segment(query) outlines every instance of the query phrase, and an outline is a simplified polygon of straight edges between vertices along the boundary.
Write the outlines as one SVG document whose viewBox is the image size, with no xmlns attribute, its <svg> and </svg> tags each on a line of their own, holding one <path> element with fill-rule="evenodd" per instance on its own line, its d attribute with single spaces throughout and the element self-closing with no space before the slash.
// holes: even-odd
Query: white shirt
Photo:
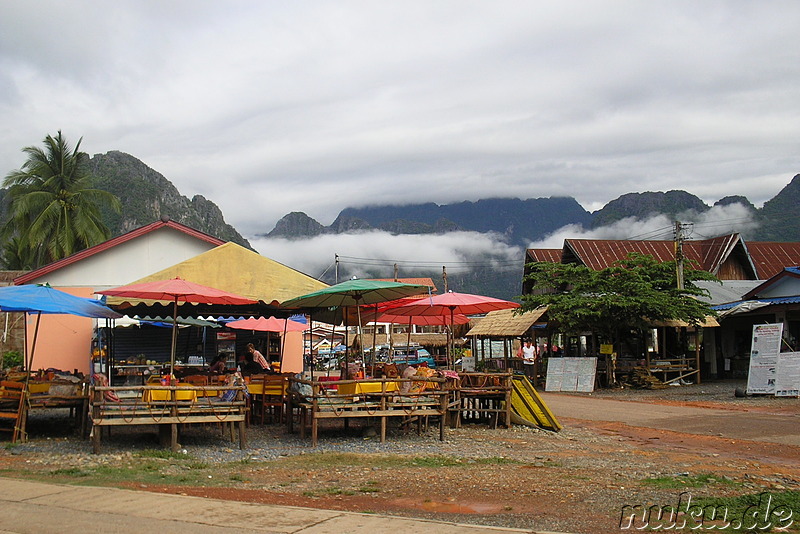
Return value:
<svg viewBox="0 0 800 534">
<path fill-rule="evenodd" d="M 535 359 L 536 355 L 536 347 L 532 346 L 523 345 L 522 349 L 523 353 L 524 364 L 534 364 Z"/>
</svg>

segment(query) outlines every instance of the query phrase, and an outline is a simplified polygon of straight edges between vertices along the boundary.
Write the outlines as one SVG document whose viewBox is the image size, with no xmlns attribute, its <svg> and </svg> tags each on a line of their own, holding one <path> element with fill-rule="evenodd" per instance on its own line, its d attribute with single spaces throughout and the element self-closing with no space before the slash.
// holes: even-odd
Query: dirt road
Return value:
<svg viewBox="0 0 800 534">
<path fill-rule="evenodd" d="M 628 400 L 615 400 L 590 396 L 579 396 L 556 393 L 541 393 L 543 398 L 553 412 L 560 417 L 586 421 L 618 422 L 634 427 L 665 430 L 700 435 L 800 446 L 800 413 L 765 413 L 761 411 L 751 411 L 735 410 L 720 404 L 718 408 L 704 408 L 682 405 L 667 405 L 659 403 L 645 403 Z"/>
<path fill-rule="evenodd" d="M 336 420 L 321 430 L 320 445 L 316 450 L 280 426 L 252 426 L 248 432 L 251 449 L 241 454 L 220 434 L 199 427 L 185 433 L 186 456 L 160 456 L 152 429 L 117 430 L 104 441 L 104 455 L 90 455 L 90 444 L 65 434 L 54 438 L 50 422 L 41 426 L 43 433 L 25 445 L 0 449 L 0 470 L 7 476 L 70 484 L 111 486 L 147 491 L 345 511 L 384 513 L 401 516 L 547 531 L 590 533 L 619 532 L 620 510 L 627 505 L 663 505 L 676 502 L 680 494 L 689 491 L 693 497 L 731 497 L 769 492 L 800 492 L 800 446 L 796 445 L 800 399 L 734 398 L 735 383 L 684 387 L 658 391 L 599 391 L 589 395 L 543 394 L 565 427 L 559 434 L 523 427 L 496 430 L 476 424 L 446 431 L 446 442 L 440 442 L 435 429 L 421 436 L 393 428 L 385 445 L 354 424 L 347 433 Z"/>
</svg>

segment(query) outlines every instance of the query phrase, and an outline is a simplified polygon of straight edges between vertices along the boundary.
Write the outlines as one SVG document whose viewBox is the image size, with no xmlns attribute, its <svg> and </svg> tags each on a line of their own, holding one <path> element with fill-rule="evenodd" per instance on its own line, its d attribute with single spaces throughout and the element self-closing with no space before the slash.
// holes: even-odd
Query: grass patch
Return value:
<svg viewBox="0 0 800 534">
<path fill-rule="evenodd" d="M 699 519 L 693 523 L 698 526 L 702 511 L 702 527 L 707 528 L 716 520 L 716 530 L 722 532 L 761 531 L 800 532 L 798 521 L 800 517 L 800 491 L 771 491 L 734 497 L 714 498 L 709 497 L 693 499 L 692 503 L 693 517 Z M 686 524 L 691 527 L 691 520 Z"/>
<path fill-rule="evenodd" d="M 86 477 L 91 475 L 91 473 L 76 467 L 67 468 L 57 469 L 50 472 L 51 475 L 56 476 L 81 477 Z"/>
<path fill-rule="evenodd" d="M 135 456 L 142 458 L 173 459 L 178 459 L 183 460 L 191 457 L 187 454 L 183 454 L 179 452 L 172 452 L 171 450 L 161 449 L 146 449 L 136 453 Z"/>
<path fill-rule="evenodd" d="M 390 468 L 419 467 L 431 468 L 444 467 L 462 467 L 490 465 L 519 464 L 523 462 L 501 457 L 475 458 L 464 458 L 442 455 L 418 456 L 361 454 L 351 453 L 331 453 L 306 454 L 270 461 L 286 467 L 300 467 L 306 469 L 316 469 L 336 467 L 367 467 Z"/>
<path fill-rule="evenodd" d="M 719 484 L 735 485 L 735 482 L 713 474 L 704 473 L 693 476 L 689 475 L 676 475 L 656 477 L 642 480 L 642 484 L 663 489 L 696 488 Z"/>
</svg>

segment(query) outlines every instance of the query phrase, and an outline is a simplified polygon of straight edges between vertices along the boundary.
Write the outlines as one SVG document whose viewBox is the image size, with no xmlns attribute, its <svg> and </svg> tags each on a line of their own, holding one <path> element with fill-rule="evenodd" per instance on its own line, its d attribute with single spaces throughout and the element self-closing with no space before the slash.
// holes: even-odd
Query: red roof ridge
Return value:
<svg viewBox="0 0 800 534">
<path fill-rule="evenodd" d="M 219 246 L 227 242 L 180 223 L 171 220 L 167 217 L 162 217 L 160 220 L 138 228 L 94 246 L 80 251 L 72 255 L 29 272 L 13 280 L 14 285 L 22 285 L 42 276 L 48 274 L 79 261 L 129 241 L 165 227 L 173 229 L 214 245 Z"/>
</svg>

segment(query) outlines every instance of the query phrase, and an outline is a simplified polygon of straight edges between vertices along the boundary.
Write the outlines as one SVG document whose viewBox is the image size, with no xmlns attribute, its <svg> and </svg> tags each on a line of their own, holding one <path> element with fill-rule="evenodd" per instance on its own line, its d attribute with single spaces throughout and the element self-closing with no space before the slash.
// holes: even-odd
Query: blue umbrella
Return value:
<svg viewBox="0 0 800 534">
<path fill-rule="evenodd" d="M 30 371 L 31 369 L 38 331 L 40 315 L 43 313 L 48 314 L 66 314 L 94 318 L 108 318 L 112 319 L 121 318 L 121 314 L 109 308 L 96 300 L 75 296 L 53 288 L 48 284 L 37 284 L 33 285 L 25 285 L 0 287 L 0 311 L 9 312 L 25 312 L 38 314 L 30 356 L 26 363 L 26 368 Z"/>
<path fill-rule="evenodd" d="M 35 285 L 27 285 L 0 287 L 0 311 L 11 312 L 28 312 L 52 314 L 65 314 L 96 318 L 108 318 L 112 319 L 121 318 L 121 314 L 109 308 L 96 300 L 74 296 L 46 285 L 37 284 Z"/>
</svg>

